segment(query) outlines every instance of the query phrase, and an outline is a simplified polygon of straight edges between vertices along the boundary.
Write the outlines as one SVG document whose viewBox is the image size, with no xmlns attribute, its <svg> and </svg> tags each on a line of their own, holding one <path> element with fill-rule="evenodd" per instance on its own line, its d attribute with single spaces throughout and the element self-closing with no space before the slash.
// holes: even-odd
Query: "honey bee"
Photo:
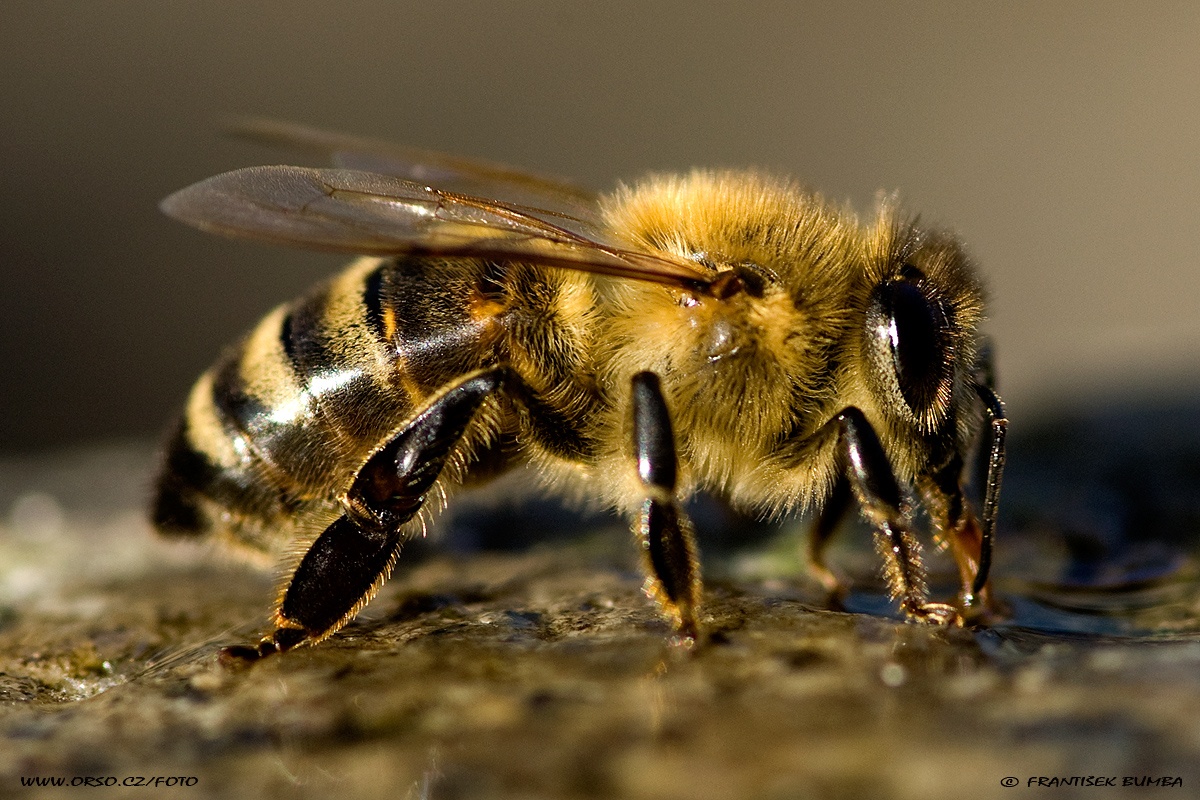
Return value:
<svg viewBox="0 0 1200 800">
<path fill-rule="evenodd" d="M 387 580 L 405 543 L 470 480 L 523 466 L 551 491 L 590 499 L 627 515 L 644 560 L 647 589 L 683 643 L 700 636 L 702 585 L 693 528 L 682 503 L 698 490 L 718 494 L 735 508 L 771 515 L 819 509 L 808 548 L 815 573 L 832 592 L 843 585 L 824 563 L 824 545 L 853 500 L 873 527 L 890 594 L 911 620 L 954 625 L 985 606 L 1007 419 L 992 386 L 988 351 L 979 330 L 985 304 L 981 286 L 959 240 L 905 217 L 890 198 L 866 221 L 793 183 L 750 171 L 694 171 L 685 175 L 655 175 L 602 196 L 504 167 L 279 123 L 255 122 L 245 129 L 253 136 L 308 146 L 331 156 L 337 168 L 253 167 L 215 176 L 167 197 L 161 208 L 175 219 L 220 234 L 363 256 L 302 298 L 274 310 L 197 381 L 167 448 L 151 515 L 165 534 L 215 536 L 250 552 L 270 553 L 291 542 L 304 545 L 281 588 L 269 634 L 248 651 L 255 657 L 321 641 L 349 622 Z M 927 510 L 935 536 L 956 558 L 963 586 L 955 604 L 931 602 L 912 518 L 914 493 Z M 963 493 L 972 449 L 978 438 L 985 495 L 978 516 Z"/>
</svg>

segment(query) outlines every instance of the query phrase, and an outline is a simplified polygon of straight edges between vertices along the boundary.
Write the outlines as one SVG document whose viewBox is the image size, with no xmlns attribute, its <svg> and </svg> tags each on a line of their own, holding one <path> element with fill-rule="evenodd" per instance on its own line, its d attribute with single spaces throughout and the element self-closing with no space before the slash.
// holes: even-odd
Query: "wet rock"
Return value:
<svg viewBox="0 0 1200 800">
<path fill-rule="evenodd" d="M 1200 785 L 1200 629 L 1195 580 L 1173 573 L 1170 580 L 1110 593 L 1022 581 L 1015 543 L 1000 562 L 1001 596 L 1013 616 L 974 630 L 944 629 L 905 624 L 872 588 L 869 547 L 861 590 L 836 612 L 798 567 L 798 526 L 786 527 L 747 551 L 714 549 L 703 617 L 708 639 L 693 649 L 671 644 L 668 629 L 644 595 L 628 533 L 611 521 L 563 516 L 575 535 L 506 552 L 458 547 L 416 548 L 361 617 L 326 643 L 248 664 L 221 660 L 221 647 L 250 642 L 262 631 L 275 591 L 273 577 L 152 536 L 137 512 L 140 475 L 114 477 L 112 464 L 133 471 L 150 459 L 123 449 L 34 469 L 8 468 L 0 557 L 0 794 L 61 795 L 61 788 L 22 788 L 22 778 L 116 781 L 98 796 L 123 796 L 125 780 L 161 778 L 156 796 L 455 798 L 717 798 L 1018 796 L 1003 779 L 1110 777 L 1172 777 L 1193 790 Z M 104 498 L 84 502 L 67 490 L 87 491 L 89 472 L 106 473 Z"/>
</svg>

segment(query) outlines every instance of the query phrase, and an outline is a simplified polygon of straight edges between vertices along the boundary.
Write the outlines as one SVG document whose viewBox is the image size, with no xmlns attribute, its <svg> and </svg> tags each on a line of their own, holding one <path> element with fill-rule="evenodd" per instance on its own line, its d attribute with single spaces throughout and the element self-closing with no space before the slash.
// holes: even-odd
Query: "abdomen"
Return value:
<svg viewBox="0 0 1200 800">
<path fill-rule="evenodd" d="M 569 381 L 586 345 L 586 323 L 564 312 L 564 286 L 579 290 L 583 276 L 555 274 L 469 262 L 409 258 L 398 260 L 363 259 L 298 301 L 276 309 L 203 375 L 191 392 L 184 415 L 169 440 L 152 512 L 155 524 L 166 533 L 190 535 L 223 532 L 236 543 L 261 551 L 271 550 L 296 529 L 326 524 L 338 511 L 337 500 L 365 459 L 432 395 L 467 372 L 503 361 L 514 361 L 539 389 Z M 557 375 L 547 375 L 545 366 L 534 363 L 540 350 L 555 354 Z M 535 277 L 535 291 L 514 286 L 519 275 Z"/>
</svg>

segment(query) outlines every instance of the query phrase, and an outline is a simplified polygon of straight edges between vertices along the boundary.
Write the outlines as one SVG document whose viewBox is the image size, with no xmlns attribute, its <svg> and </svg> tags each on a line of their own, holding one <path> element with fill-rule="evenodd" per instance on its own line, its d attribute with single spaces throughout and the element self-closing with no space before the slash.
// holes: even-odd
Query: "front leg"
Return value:
<svg viewBox="0 0 1200 800">
<path fill-rule="evenodd" d="M 986 591 L 981 593 L 972 590 L 974 580 L 979 573 L 982 548 L 982 533 L 977 519 L 962 490 L 963 458 L 956 453 L 943 467 L 929 474 L 920 476 L 917 481 L 931 522 L 935 539 L 942 546 L 948 548 L 955 559 L 961 581 L 960 604 L 965 614 L 975 614 L 988 603 Z"/>
<path fill-rule="evenodd" d="M 975 372 L 973 387 L 982 404 L 987 425 L 981 432 L 972 477 L 983 493 L 981 514 L 977 517 L 963 497 L 963 480 L 967 477 L 962 456 L 958 454 L 940 470 L 919 480 L 934 525 L 940 538 L 949 544 L 958 565 L 962 582 L 961 603 L 966 613 L 985 616 L 992 608 L 988 579 L 991 565 L 998 502 L 1005 460 L 1007 420 L 1003 404 L 994 391 L 994 372 L 989 346 L 981 352 Z"/>
<path fill-rule="evenodd" d="M 669 414 L 658 377 L 650 372 L 641 372 L 632 377 L 633 449 L 639 477 L 646 495 L 633 528 L 643 554 L 647 576 L 646 591 L 658 603 L 684 641 L 691 642 L 698 638 L 698 612 L 702 586 L 697 549 L 691 523 L 675 496 L 677 477 L 677 460 L 675 442 Z"/>
<path fill-rule="evenodd" d="M 989 383 L 977 382 L 974 387 L 984 406 L 986 416 L 989 420 L 988 435 L 984 438 L 979 460 L 984 466 L 977 470 L 984 475 L 982 486 L 984 494 L 981 527 L 980 561 L 976 576 L 971 588 L 972 595 L 979 596 L 985 592 L 991 565 L 993 544 L 1000 491 L 1006 455 L 1006 445 L 1007 419 L 1003 404 Z"/>
<path fill-rule="evenodd" d="M 312 544 L 293 574 L 273 616 L 274 632 L 255 648 L 234 648 L 232 654 L 252 658 L 320 641 L 344 626 L 375 594 L 391 572 L 404 537 L 406 524 L 418 514 L 448 459 L 484 400 L 498 391 L 513 374 L 507 367 L 495 367 L 466 377 L 433 400 L 362 466 L 347 493 L 340 499 L 344 511 Z"/>
<path fill-rule="evenodd" d="M 924 567 L 920 554 L 920 546 L 911 533 L 909 519 L 903 508 L 900 490 L 889 461 L 876 433 L 859 408 L 847 407 L 835 418 L 839 432 L 839 446 L 847 466 L 847 476 L 864 515 L 875 526 L 877 548 L 885 562 L 885 574 L 892 597 L 900 602 L 901 607 L 911 619 L 940 624 L 958 624 L 962 621 L 953 606 L 928 602 Z"/>
</svg>

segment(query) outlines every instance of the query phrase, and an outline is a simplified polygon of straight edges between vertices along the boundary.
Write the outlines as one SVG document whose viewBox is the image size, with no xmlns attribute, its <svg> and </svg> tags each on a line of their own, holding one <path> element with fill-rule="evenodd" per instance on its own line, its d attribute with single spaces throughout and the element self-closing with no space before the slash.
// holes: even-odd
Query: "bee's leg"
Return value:
<svg viewBox="0 0 1200 800">
<path fill-rule="evenodd" d="M 980 523 L 981 530 L 978 568 L 970 590 L 972 596 L 986 598 L 987 581 L 991 566 L 994 532 L 1006 450 L 1007 419 L 1002 402 L 995 392 L 996 380 L 993 349 L 989 340 L 985 341 L 977 359 L 973 376 L 974 388 L 982 403 L 989 424 L 981 438 L 976 460 L 974 480 L 983 493 L 983 505 Z"/>
<path fill-rule="evenodd" d="M 958 614 L 952 606 L 928 602 L 923 563 L 920 554 L 920 546 L 911 533 L 908 517 L 903 507 L 900 489 L 889 461 L 877 435 L 863 413 L 856 407 L 847 407 L 835 418 L 838 424 L 840 448 L 847 467 L 847 476 L 864 515 L 876 528 L 877 547 L 884 560 L 890 592 L 911 619 L 942 624 L 960 622 Z"/>
<path fill-rule="evenodd" d="M 986 336 L 980 347 L 972 373 L 972 379 L 975 384 L 995 391 L 996 379 L 993 344 Z M 970 465 L 971 473 L 969 477 L 971 484 L 985 492 L 990 467 L 988 455 L 991 448 L 991 429 L 981 431 L 975 457 Z"/>
<path fill-rule="evenodd" d="M 813 522 L 809 532 L 808 551 L 810 569 L 836 602 L 840 602 L 845 591 L 844 583 L 829 567 L 825 558 L 825 548 L 830 538 L 844 519 L 849 509 L 853 497 L 850 483 L 843 471 L 838 477 L 828 498 Z"/>
<path fill-rule="evenodd" d="M 346 624 L 382 585 L 395 563 L 402 540 L 403 527 L 417 514 L 448 458 L 483 401 L 498 390 L 511 374 L 507 367 L 498 367 L 468 376 L 435 399 L 363 466 L 342 502 L 345 512 L 314 541 L 295 571 L 281 599 L 273 621 L 277 629 L 257 646 L 259 656 L 322 640 Z"/>
<path fill-rule="evenodd" d="M 949 543 L 959 568 L 962 581 L 961 602 L 966 611 L 986 611 L 990 603 L 988 580 L 991 565 L 995 523 L 1004 462 L 1007 421 L 1002 403 L 994 391 L 995 376 L 990 344 L 984 343 L 973 372 L 973 387 L 982 402 L 988 425 L 982 432 L 970 476 L 983 493 L 981 516 L 977 517 L 963 497 L 963 482 L 968 471 L 959 455 L 924 481 L 926 503 L 939 534 Z"/>
<path fill-rule="evenodd" d="M 987 590 L 977 591 L 972 588 L 979 573 L 983 547 L 983 537 L 979 522 L 965 498 L 962 485 L 964 469 L 963 457 L 955 453 L 948 463 L 933 473 L 919 478 L 918 482 L 938 541 L 951 549 L 959 570 L 961 582 L 960 602 L 963 609 L 968 614 L 986 607 Z"/>
<path fill-rule="evenodd" d="M 646 493 L 635 524 L 635 532 L 645 559 L 647 578 L 646 591 L 657 601 L 684 641 L 695 641 L 698 636 L 697 618 L 702 587 L 697 549 L 691 523 L 675 496 L 677 477 L 677 461 L 674 437 L 669 414 L 658 377 L 650 372 L 641 372 L 632 377 L 633 447 L 639 477 Z"/>
</svg>

